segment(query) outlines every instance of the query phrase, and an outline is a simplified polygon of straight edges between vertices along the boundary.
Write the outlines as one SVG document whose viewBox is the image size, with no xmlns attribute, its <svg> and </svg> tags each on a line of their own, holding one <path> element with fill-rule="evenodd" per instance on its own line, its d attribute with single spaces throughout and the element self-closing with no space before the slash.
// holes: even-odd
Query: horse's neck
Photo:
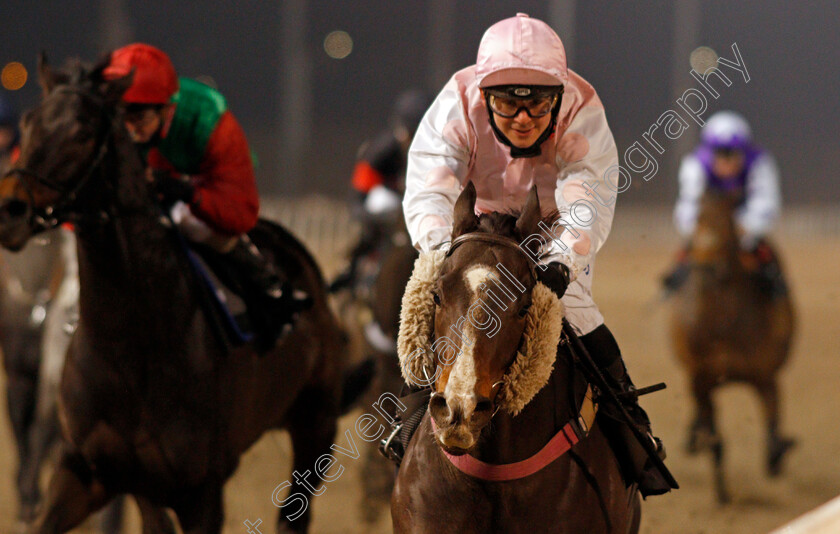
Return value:
<svg viewBox="0 0 840 534">
<path fill-rule="evenodd" d="M 495 416 L 473 456 L 483 461 L 495 464 L 513 463 L 527 459 L 543 448 L 570 419 L 573 408 L 570 404 L 570 392 L 571 382 L 567 363 L 559 355 L 549 381 L 516 417 L 500 410 Z"/>
<path fill-rule="evenodd" d="M 192 303 L 187 274 L 174 243 L 160 222 L 147 197 L 142 175 L 143 169 L 135 162 L 125 156 L 126 147 L 118 144 L 109 164 L 103 164 L 103 172 L 117 173 L 117 186 L 115 192 L 113 217 L 106 223 L 94 223 L 78 226 L 77 232 L 80 290 L 80 318 L 89 332 L 92 328 L 112 337 L 121 335 L 131 337 L 132 331 L 139 336 L 148 335 L 148 328 L 165 328 L 174 324 L 183 325 L 183 310 L 191 310 Z"/>
</svg>

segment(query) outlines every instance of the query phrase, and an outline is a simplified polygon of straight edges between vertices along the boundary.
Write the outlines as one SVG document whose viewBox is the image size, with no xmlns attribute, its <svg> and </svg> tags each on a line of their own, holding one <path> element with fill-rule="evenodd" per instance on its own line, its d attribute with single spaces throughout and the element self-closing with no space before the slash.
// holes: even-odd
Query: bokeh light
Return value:
<svg viewBox="0 0 840 534">
<path fill-rule="evenodd" d="M 691 68 L 700 74 L 704 74 L 709 69 L 717 66 L 719 56 L 713 49 L 707 46 L 700 46 L 691 52 L 689 60 Z"/>
<path fill-rule="evenodd" d="M 352 38 L 350 36 L 347 32 L 338 30 L 329 33 L 324 40 L 324 49 L 328 56 L 334 59 L 344 59 L 352 52 L 353 44 Z"/>
<path fill-rule="evenodd" d="M 25 84 L 28 77 L 28 73 L 25 67 L 20 62 L 10 62 L 4 66 L 0 74 L 0 83 L 5 89 L 13 91 L 21 89 Z"/>
</svg>

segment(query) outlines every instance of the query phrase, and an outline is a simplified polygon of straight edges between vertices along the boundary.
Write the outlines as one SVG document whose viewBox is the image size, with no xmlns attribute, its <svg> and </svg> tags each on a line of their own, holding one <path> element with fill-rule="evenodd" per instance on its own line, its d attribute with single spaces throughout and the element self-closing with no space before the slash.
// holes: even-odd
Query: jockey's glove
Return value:
<svg viewBox="0 0 840 534">
<path fill-rule="evenodd" d="M 558 298 L 562 298 L 570 282 L 570 272 L 567 266 L 559 262 L 552 262 L 545 265 L 546 269 L 542 269 L 538 266 L 536 270 L 537 276 L 537 280 L 545 285 L 555 293 Z"/>
<path fill-rule="evenodd" d="M 182 201 L 188 204 L 192 201 L 195 195 L 195 188 L 187 176 L 174 176 L 165 171 L 154 171 L 155 181 L 155 188 L 163 204 L 167 206 L 172 205 L 178 201 Z"/>
</svg>

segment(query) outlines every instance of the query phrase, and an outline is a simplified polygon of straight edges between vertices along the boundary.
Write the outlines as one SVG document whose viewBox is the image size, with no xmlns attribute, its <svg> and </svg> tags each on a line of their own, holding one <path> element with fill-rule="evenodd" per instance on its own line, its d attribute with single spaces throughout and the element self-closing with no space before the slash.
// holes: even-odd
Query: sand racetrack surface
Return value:
<svg viewBox="0 0 840 534">
<path fill-rule="evenodd" d="M 707 455 L 688 456 L 682 449 L 692 412 L 686 381 L 671 352 L 666 332 L 668 304 L 656 303 L 659 276 L 667 267 L 678 244 L 666 210 L 619 210 L 612 234 L 597 259 L 594 293 L 609 326 L 615 334 L 637 386 L 667 381 L 669 389 L 642 399 L 657 432 L 665 441 L 669 455 L 667 462 L 683 489 L 643 503 L 642 532 L 671 534 L 694 533 L 765 533 L 840 493 L 840 350 L 838 327 L 832 323 L 840 317 L 840 233 L 833 231 L 827 235 L 806 237 L 804 230 L 787 228 L 782 218 L 777 240 L 787 271 L 798 316 L 798 329 L 791 359 L 782 373 L 782 429 L 797 438 L 799 444 L 788 456 L 783 476 L 770 480 L 763 471 L 764 435 L 761 410 L 757 397 L 746 387 L 729 386 L 718 393 L 719 425 L 727 447 L 726 468 L 733 504 L 718 506 L 712 491 L 711 460 Z M 240 468 L 226 487 L 226 533 L 248 533 L 244 521 L 262 521 L 258 531 L 269 534 L 278 509 L 271 503 L 272 490 L 290 477 L 289 441 L 282 431 L 265 435 L 243 458 Z M 387 509 L 378 523 L 368 527 L 360 520 L 360 460 L 343 460 L 346 471 L 337 481 L 326 484 L 324 495 L 315 499 L 312 532 L 322 534 L 391 532 Z M 0 401 L 0 533 L 12 532 L 17 505 L 13 484 L 16 460 L 4 395 Z M 328 275 L 340 268 L 336 253 L 311 244 Z M 335 443 L 347 446 L 344 433 L 363 410 L 359 409 L 343 419 Z M 128 532 L 141 532 L 131 502 Z M 75 532 L 95 532 L 90 522 Z"/>
</svg>

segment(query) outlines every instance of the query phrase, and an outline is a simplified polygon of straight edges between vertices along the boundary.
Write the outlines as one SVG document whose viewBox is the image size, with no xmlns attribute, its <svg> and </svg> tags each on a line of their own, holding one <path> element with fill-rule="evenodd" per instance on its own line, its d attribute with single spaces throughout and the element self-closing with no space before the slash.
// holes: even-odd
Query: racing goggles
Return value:
<svg viewBox="0 0 840 534">
<path fill-rule="evenodd" d="M 523 108 L 530 118 L 540 118 L 550 113 L 562 94 L 562 87 L 549 87 L 539 88 L 524 86 L 509 86 L 502 88 L 489 88 L 485 90 L 485 96 L 491 110 L 496 114 L 505 118 L 515 118 Z"/>
</svg>

